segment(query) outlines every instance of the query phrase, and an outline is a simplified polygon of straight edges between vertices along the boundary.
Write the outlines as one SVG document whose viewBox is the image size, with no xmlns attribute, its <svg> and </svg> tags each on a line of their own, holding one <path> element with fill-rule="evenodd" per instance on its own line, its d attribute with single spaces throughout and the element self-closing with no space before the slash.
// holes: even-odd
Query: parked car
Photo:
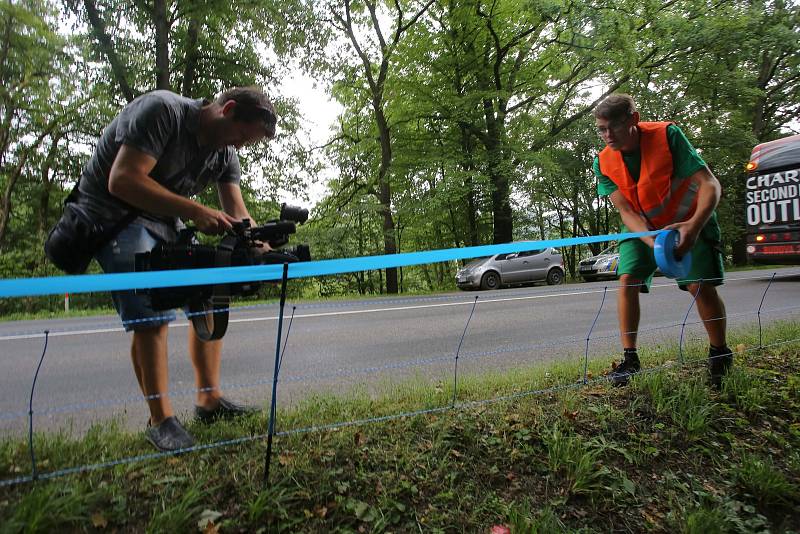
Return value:
<svg viewBox="0 0 800 534">
<path fill-rule="evenodd" d="M 616 242 L 614 244 L 602 251 L 598 254 L 585 259 L 581 260 L 579 264 L 579 275 L 587 282 L 591 282 L 602 279 L 614 279 L 618 278 L 617 271 L 619 264 L 619 255 Z"/>
<path fill-rule="evenodd" d="M 579 275 L 587 282 L 591 282 L 603 279 L 608 280 L 618 279 L 619 253 L 616 242 L 610 246 L 598 254 L 580 261 L 579 266 Z M 654 273 L 654 276 L 664 276 L 658 267 Z"/>
<path fill-rule="evenodd" d="M 475 259 L 459 270 L 456 275 L 457 286 L 461 289 L 497 289 L 503 286 L 540 282 L 545 282 L 550 285 L 555 285 L 563 283 L 565 274 L 562 255 L 558 249 L 550 247 L 545 249 L 533 250 L 516 253 L 501 254 Z"/>
</svg>

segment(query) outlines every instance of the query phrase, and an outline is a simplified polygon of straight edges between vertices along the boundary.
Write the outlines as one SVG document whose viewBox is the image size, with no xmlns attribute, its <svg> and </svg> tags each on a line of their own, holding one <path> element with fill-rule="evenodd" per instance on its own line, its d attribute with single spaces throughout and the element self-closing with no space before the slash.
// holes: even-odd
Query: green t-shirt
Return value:
<svg viewBox="0 0 800 534">
<path fill-rule="evenodd" d="M 707 165 L 691 144 L 683 132 L 674 123 L 667 126 L 667 136 L 668 144 L 673 160 L 673 178 L 683 179 L 688 177 Z M 609 195 L 618 189 L 617 185 L 609 178 L 601 173 L 599 163 L 599 157 L 594 157 L 593 170 L 598 179 L 598 195 L 603 196 Z M 638 182 L 641 163 L 641 152 L 637 150 L 629 154 L 623 153 L 623 160 L 634 181 Z"/>
</svg>

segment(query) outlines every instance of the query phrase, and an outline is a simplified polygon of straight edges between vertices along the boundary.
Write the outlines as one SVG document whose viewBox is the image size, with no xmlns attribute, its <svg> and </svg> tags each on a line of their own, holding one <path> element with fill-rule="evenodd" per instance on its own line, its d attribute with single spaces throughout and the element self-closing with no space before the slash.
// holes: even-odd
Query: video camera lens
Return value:
<svg viewBox="0 0 800 534">
<path fill-rule="evenodd" d="M 281 206 L 280 214 L 279 218 L 282 220 L 287 220 L 296 222 L 301 224 L 306 222 L 308 218 L 308 210 L 300 207 L 289 205 L 284 202 Z"/>
</svg>

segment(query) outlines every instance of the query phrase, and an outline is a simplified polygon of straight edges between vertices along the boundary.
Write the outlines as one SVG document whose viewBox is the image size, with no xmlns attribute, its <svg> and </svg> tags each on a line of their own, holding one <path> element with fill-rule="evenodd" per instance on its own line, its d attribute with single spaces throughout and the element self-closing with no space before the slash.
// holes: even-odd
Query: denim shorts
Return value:
<svg viewBox="0 0 800 534">
<path fill-rule="evenodd" d="M 113 273 L 130 272 L 135 270 L 135 253 L 150 251 L 154 246 L 162 241 L 154 236 L 143 226 L 134 222 L 125 227 L 120 233 L 100 250 L 95 257 L 105 273 Z M 176 314 L 174 310 L 156 311 L 152 309 L 150 296 L 145 293 L 137 292 L 133 290 L 112 291 L 112 299 L 126 331 L 151 328 L 176 320 Z"/>
</svg>

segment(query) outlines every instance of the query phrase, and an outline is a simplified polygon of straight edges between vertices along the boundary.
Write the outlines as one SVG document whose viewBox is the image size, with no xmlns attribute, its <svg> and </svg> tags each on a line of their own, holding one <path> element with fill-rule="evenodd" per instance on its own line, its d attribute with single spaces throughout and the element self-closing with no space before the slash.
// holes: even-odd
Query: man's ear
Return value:
<svg viewBox="0 0 800 534">
<path fill-rule="evenodd" d="M 638 111 L 635 111 L 632 115 L 632 122 L 634 126 L 640 122 L 640 115 Z"/>
<path fill-rule="evenodd" d="M 221 110 L 224 117 L 229 118 L 231 117 L 237 104 L 236 100 L 227 100 L 223 105 Z"/>
</svg>

